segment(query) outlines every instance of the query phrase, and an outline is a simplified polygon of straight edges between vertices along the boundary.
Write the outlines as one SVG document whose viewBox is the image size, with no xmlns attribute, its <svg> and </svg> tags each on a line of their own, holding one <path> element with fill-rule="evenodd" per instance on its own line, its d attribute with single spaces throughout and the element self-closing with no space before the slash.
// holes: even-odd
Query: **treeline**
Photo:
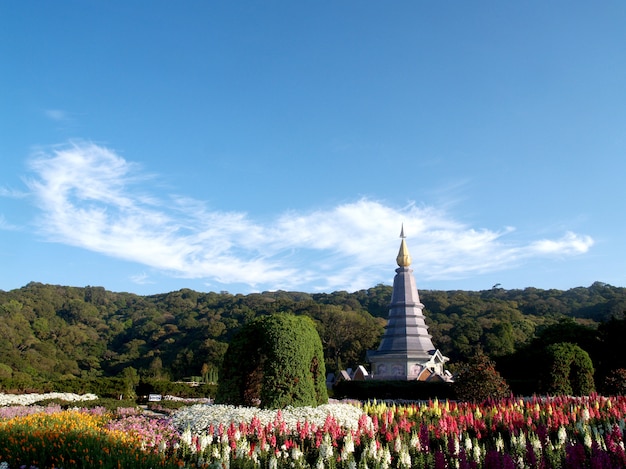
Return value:
<svg viewBox="0 0 626 469">
<path fill-rule="evenodd" d="M 384 327 L 392 288 L 383 284 L 353 293 L 343 292 L 313 294 L 280 291 L 251 294 L 203 293 L 187 289 L 156 295 L 146 296 L 108 291 L 101 287 L 88 286 L 83 288 L 31 283 L 19 289 L 0 292 L 0 379 L 26 382 L 40 380 L 51 381 L 120 376 L 128 369 L 136 370 L 141 377 L 175 381 L 194 376 L 206 382 L 215 381 L 230 339 L 241 326 L 260 315 L 283 312 L 309 316 L 314 320 L 323 343 L 326 368 L 329 372 L 365 363 L 365 351 L 377 348 Z M 450 359 L 451 367 L 480 350 L 496 360 L 503 375 L 513 380 L 527 380 L 533 376 L 531 359 L 541 359 L 537 354 L 545 344 L 566 341 L 578 344 L 589 353 L 597 369 L 596 380 L 617 368 L 626 368 L 619 345 L 625 327 L 626 289 L 597 282 L 592 285 L 563 291 L 529 288 L 522 290 L 492 289 L 478 292 L 460 291 L 420 291 L 433 342 Z"/>
</svg>

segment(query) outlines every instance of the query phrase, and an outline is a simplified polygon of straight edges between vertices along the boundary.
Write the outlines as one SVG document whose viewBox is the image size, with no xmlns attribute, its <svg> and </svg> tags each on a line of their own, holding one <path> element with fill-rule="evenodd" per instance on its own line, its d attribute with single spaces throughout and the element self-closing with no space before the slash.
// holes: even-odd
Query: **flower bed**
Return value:
<svg viewBox="0 0 626 469">
<path fill-rule="evenodd" d="M 19 405 L 27 406 L 44 400 L 57 399 L 69 402 L 76 402 L 99 399 L 95 394 L 85 394 L 81 395 L 72 393 L 66 393 L 52 392 L 50 393 L 40 394 L 36 393 L 18 394 L 10 394 L 0 393 L 0 406 Z"/>
<path fill-rule="evenodd" d="M 195 405 L 181 409 L 173 414 L 172 423 L 182 431 L 189 430 L 193 433 L 199 434 L 207 431 L 214 432 L 221 426 L 228 426 L 232 423 L 238 426 L 242 424 L 252 424 L 270 429 L 277 427 L 279 431 L 291 433 L 297 430 L 299 424 L 307 423 L 312 427 L 322 427 L 329 417 L 336 421 L 339 426 L 351 430 L 357 430 L 360 417 L 364 416 L 362 409 L 353 405 L 345 404 L 327 404 L 316 407 L 290 407 L 280 410 L 272 410 L 222 405 Z"/>
<path fill-rule="evenodd" d="M 173 421 L 182 433 L 179 453 L 183 459 L 200 464 L 218 463 L 231 467 L 304 467 L 451 468 L 621 468 L 626 467 L 624 440 L 626 401 L 624 397 L 608 398 L 595 395 L 586 398 L 506 399 L 480 405 L 467 403 L 435 402 L 400 406 L 374 403 L 368 403 L 361 408 L 355 407 L 347 425 L 341 419 L 342 407 L 337 405 L 335 414 L 328 412 L 323 420 L 312 418 L 314 410 L 301 408 L 294 417 L 289 410 L 273 413 L 258 410 L 215 406 L 190 408 L 173 417 Z"/>
<path fill-rule="evenodd" d="M 213 405 L 196 405 L 180 409 L 169 418 L 154 420 L 133 411 L 102 414 L 88 418 L 97 419 L 99 432 L 133 444 L 149 455 L 161 455 L 161 467 L 180 467 L 243 468 L 251 467 L 276 468 L 439 468 L 444 469 L 543 468 L 626 468 L 626 454 L 624 448 L 624 430 L 626 426 L 626 398 L 593 396 L 583 398 L 507 399 L 477 405 L 473 404 L 435 401 L 421 404 L 395 405 L 374 402 L 362 405 L 332 404 L 315 408 L 289 408 L 276 411 Z M 0 438 L 9 426 L 33 416 L 7 416 L 0 423 Z M 2 455 L 8 448 L 0 446 L 0 463 L 7 460 Z M 81 467 L 65 461 L 64 468 Z M 39 445 L 46 446 L 46 441 L 40 440 Z M 31 464 L 32 458 L 23 462 Z M 92 460 L 99 460 L 90 453 Z"/>
<path fill-rule="evenodd" d="M 175 459 L 166 453 L 167 448 L 146 444 L 159 435 L 152 435 L 147 429 L 136 424 L 118 426 L 112 423 L 112 415 L 96 411 L 65 410 L 65 411 L 39 412 L 23 416 L 17 416 L 0 422 L 0 469 L 25 468 L 33 469 L 56 468 L 104 468 L 108 469 L 135 468 L 159 468 L 172 469 L 180 467 Z M 152 428 L 162 432 L 163 428 L 153 424 Z M 160 433 L 168 437 L 176 434 L 173 430 L 171 434 Z M 132 417 L 121 417 L 125 420 Z"/>
</svg>

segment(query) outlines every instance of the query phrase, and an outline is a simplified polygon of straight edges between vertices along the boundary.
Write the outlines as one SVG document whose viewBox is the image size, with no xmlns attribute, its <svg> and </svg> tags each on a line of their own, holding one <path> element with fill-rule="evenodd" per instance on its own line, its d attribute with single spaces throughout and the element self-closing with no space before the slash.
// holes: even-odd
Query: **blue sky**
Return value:
<svg viewBox="0 0 626 469">
<path fill-rule="evenodd" d="M 238 293 L 282 289 L 308 292 L 363 289 L 393 280 L 400 228 L 403 223 L 419 289 L 484 290 L 499 282 L 506 289 L 529 287 L 567 289 L 599 281 L 626 287 L 626 3 L 620 0 L 597 3 L 577 1 L 478 2 L 378 1 L 305 2 L 283 1 L 8 1 L 0 2 L 0 290 L 11 290 L 32 281 L 72 286 L 99 285 L 111 290 L 153 295 L 183 288 Z"/>
</svg>

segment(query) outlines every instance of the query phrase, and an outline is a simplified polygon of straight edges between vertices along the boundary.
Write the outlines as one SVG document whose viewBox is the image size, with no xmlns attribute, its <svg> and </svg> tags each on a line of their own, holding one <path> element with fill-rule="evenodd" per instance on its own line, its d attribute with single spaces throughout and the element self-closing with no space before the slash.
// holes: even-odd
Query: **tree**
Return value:
<svg viewBox="0 0 626 469">
<path fill-rule="evenodd" d="M 202 382 L 209 384 L 214 384 L 218 382 L 218 370 L 213 364 L 203 363 L 201 370 Z"/>
<path fill-rule="evenodd" d="M 481 346 L 480 341 L 483 333 L 483 329 L 477 321 L 470 317 L 463 317 L 458 320 L 450 332 L 453 348 L 456 349 L 461 356 L 471 356 L 476 353 Z"/>
<path fill-rule="evenodd" d="M 545 381 L 543 388 L 546 392 L 556 395 L 587 395 L 595 390 L 593 377 L 594 371 L 593 364 L 587 352 L 575 344 L 564 342 L 551 345 L 547 347 L 545 356 L 547 367 L 544 373 Z"/>
<path fill-rule="evenodd" d="M 507 397 L 510 393 L 509 386 L 496 369 L 494 364 L 487 355 L 480 351 L 470 358 L 468 362 L 462 365 L 456 378 L 454 384 L 455 392 L 460 400 L 479 402 L 489 399 L 495 399 Z"/>
<path fill-rule="evenodd" d="M 0 379 L 7 379 L 12 377 L 13 373 L 13 371 L 11 367 L 2 363 L 0 363 Z"/>
<path fill-rule="evenodd" d="M 539 330 L 534 345 L 540 347 L 558 343 L 571 343 L 577 345 L 585 350 L 589 350 L 595 345 L 597 333 L 593 328 L 577 323 L 573 318 L 562 318 L 557 323 L 549 325 Z"/>
<path fill-rule="evenodd" d="M 485 343 L 487 351 L 490 355 L 495 357 L 510 354 L 515 351 L 515 347 L 513 333 L 513 327 L 511 323 L 507 322 L 499 322 L 493 326 L 489 332 L 485 333 Z"/>
<path fill-rule="evenodd" d="M 308 317 L 280 313 L 260 317 L 243 326 L 233 338 L 225 355 L 221 370 L 216 402 L 237 405 L 259 405 L 265 408 L 281 408 L 288 405 L 297 406 L 314 406 L 327 402 L 328 398 L 325 383 L 325 371 L 323 351 L 321 341 L 312 320 Z"/>
<path fill-rule="evenodd" d="M 126 367 L 123 371 L 122 376 L 122 380 L 123 380 L 125 393 L 124 397 L 127 399 L 134 399 L 136 396 L 136 388 L 140 381 L 139 376 L 136 369 L 132 367 Z"/>
<path fill-rule="evenodd" d="M 313 311 L 312 316 L 316 321 L 316 326 L 323 345 L 326 357 L 326 368 L 335 371 L 341 370 L 343 366 L 350 367 L 355 367 L 364 362 L 366 350 L 374 348 L 378 345 L 383 332 L 384 320 L 372 317 L 369 313 L 362 311 L 344 311 L 341 307 L 329 305 L 320 307 Z"/>
<path fill-rule="evenodd" d="M 163 371 L 163 366 L 162 359 L 157 356 L 150 363 L 149 367 L 148 376 L 155 379 L 162 379 L 164 374 Z"/>
<path fill-rule="evenodd" d="M 620 369 L 626 369 L 626 358 L 623 352 L 624 337 L 626 336 L 626 320 L 611 319 L 605 323 L 601 324 L 598 328 L 600 343 L 598 348 L 601 353 L 597 353 L 594 357 L 594 363 L 599 374 L 603 376 L 609 376 L 613 370 Z"/>
<path fill-rule="evenodd" d="M 603 392 L 607 395 L 626 395 L 626 369 L 622 368 L 617 369 L 613 370 L 606 376 L 603 387 Z"/>
</svg>

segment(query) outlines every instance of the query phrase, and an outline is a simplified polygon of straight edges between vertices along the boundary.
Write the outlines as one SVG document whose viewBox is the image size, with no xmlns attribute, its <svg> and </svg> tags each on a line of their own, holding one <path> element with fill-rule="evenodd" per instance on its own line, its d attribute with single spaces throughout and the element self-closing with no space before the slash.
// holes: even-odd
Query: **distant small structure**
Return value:
<svg viewBox="0 0 626 469">
<path fill-rule="evenodd" d="M 386 380 L 452 381 L 452 374 L 443 367 L 449 359 L 433 346 L 423 312 L 424 305 L 420 301 L 412 269 L 409 268 L 412 260 L 405 239 L 403 226 L 400 233 L 401 245 L 396 259 L 398 266 L 394 279 L 392 296 L 386 329 L 378 350 L 367 352 L 367 359 L 371 364 L 371 379 Z"/>
<path fill-rule="evenodd" d="M 336 384 L 342 381 L 363 381 L 370 378 L 369 374 L 365 367 L 360 364 L 354 372 L 352 369 L 342 370 L 336 375 L 333 373 L 328 373 L 326 384 L 329 389 L 333 387 Z"/>
<path fill-rule="evenodd" d="M 368 372 L 363 365 L 359 365 L 355 371 L 352 376 L 352 380 L 357 381 L 362 381 L 368 379 L 370 377 Z"/>
</svg>

